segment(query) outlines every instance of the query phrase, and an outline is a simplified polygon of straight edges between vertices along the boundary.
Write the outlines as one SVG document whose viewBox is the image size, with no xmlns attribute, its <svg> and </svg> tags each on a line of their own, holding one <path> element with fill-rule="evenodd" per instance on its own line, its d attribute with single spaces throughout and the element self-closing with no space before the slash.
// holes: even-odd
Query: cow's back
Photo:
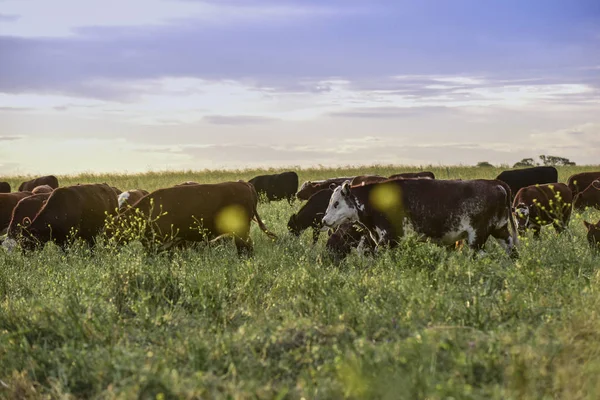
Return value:
<svg viewBox="0 0 600 400">
<path fill-rule="evenodd" d="M 570 176 L 567 181 L 567 185 L 572 192 L 574 196 L 583 191 L 595 180 L 600 178 L 600 171 L 593 172 L 588 172 L 578 173 Z"/>
<path fill-rule="evenodd" d="M 16 238 L 21 232 L 21 227 L 29 225 L 34 219 L 45 203 L 50 196 L 51 192 L 46 193 L 34 194 L 20 200 L 15 207 L 13 211 L 7 233 L 9 238 Z"/>
<path fill-rule="evenodd" d="M 513 195 L 517 193 L 521 188 L 537 184 L 555 183 L 558 182 L 558 172 L 555 167 L 549 166 L 540 166 L 521 169 L 504 171 L 498 175 L 496 179 L 504 182 L 509 185 L 510 188 Z"/>
<path fill-rule="evenodd" d="M 435 179 L 435 176 L 433 172 L 427 171 L 422 171 L 420 172 L 406 173 L 402 173 L 394 174 L 389 176 L 389 179 L 399 179 L 397 178 L 412 179 L 418 178 L 425 179 Z"/>
<path fill-rule="evenodd" d="M 0 184 L 0 193 L 10 193 L 11 191 L 11 187 L 9 183 L 7 182 L 1 181 Z"/>
<path fill-rule="evenodd" d="M 35 187 L 43 185 L 47 185 L 54 189 L 58 188 L 59 186 L 58 180 L 56 176 L 52 175 L 47 175 L 49 176 L 44 176 L 27 181 L 23 182 L 19 187 L 19 191 L 32 191 Z"/>
<path fill-rule="evenodd" d="M 26 197 L 31 196 L 32 192 L 17 192 L 13 193 L 4 193 L 0 194 L 0 232 L 3 232 L 9 226 L 13 211 L 16 206 L 20 200 Z"/>
</svg>

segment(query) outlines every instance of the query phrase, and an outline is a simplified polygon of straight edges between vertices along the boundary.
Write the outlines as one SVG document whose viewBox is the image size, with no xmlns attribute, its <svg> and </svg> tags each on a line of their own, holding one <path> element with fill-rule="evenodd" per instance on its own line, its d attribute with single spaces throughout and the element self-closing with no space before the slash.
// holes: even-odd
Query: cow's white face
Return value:
<svg viewBox="0 0 600 400">
<path fill-rule="evenodd" d="M 121 193 L 118 197 L 118 207 L 121 208 L 126 202 L 129 199 L 130 195 L 129 191 L 128 191 Z"/>
<path fill-rule="evenodd" d="M 530 211 L 528 206 L 522 203 L 519 203 L 515 208 L 514 213 L 517 225 L 517 228 L 520 230 L 526 229 L 528 225 L 530 215 Z"/>
<path fill-rule="evenodd" d="M 322 230 L 326 230 L 329 228 L 336 228 L 346 222 L 352 222 L 360 220 L 356 204 L 351 200 L 350 187 L 350 181 L 346 181 L 344 184 L 335 188 L 332 195 L 324 217 L 322 221 L 323 225 Z"/>
</svg>

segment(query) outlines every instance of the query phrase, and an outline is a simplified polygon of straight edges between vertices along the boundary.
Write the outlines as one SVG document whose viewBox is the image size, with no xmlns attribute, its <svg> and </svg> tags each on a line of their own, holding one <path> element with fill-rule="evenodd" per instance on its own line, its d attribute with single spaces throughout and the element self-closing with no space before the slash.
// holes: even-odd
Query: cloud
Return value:
<svg viewBox="0 0 600 400">
<path fill-rule="evenodd" d="M 258 116 L 246 116 L 240 115 L 236 116 L 218 115 L 209 115 L 204 117 L 203 116 L 203 120 L 211 124 L 224 125 L 237 125 L 264 124 L 271 123 L 278 120 L 273 118 Z"/>
<path fill-rule="evenodd" d="M 0 22 L 14 22 L 19 20 L 21 16 L 17 15 L 12 15 L 4 14 L 0 14 Z"/>
<path fill-rule="evenodd" d="M 23 137 L 21 136 L 0 136 L 0 141 L 15 141 L 23 139 Z"/>
</svg>

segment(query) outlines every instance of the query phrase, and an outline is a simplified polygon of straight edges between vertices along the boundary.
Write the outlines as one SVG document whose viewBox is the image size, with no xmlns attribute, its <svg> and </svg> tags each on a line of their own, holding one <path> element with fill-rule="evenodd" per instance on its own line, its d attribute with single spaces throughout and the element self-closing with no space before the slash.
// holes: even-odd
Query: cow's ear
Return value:
<svg viewBox="0 0 600 400">
<path fill-rule="evenodd" d="M 341 194 L 344 196 L 348 196 L 350 193 L 350 181 L 346 180 L 342 185 Z"/>
<path fill-rule="evenodd" d="M 600 180 L 596 180 L 592 182 L 592 185 L 595 189 L 600 190 Z"/>
<path fill-rule="evenodd" d="M 334 183 L 330 183 L 329 188 L 332 190 L 336 190 L 334 189 L 338 186 Z"/>
</svg>

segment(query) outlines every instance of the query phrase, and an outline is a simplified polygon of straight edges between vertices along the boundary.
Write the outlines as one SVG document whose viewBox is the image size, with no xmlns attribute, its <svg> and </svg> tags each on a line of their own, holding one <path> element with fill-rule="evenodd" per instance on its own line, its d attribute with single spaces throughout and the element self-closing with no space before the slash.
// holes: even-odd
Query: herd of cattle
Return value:
<svg viewBox="0 0 600 400">
<path fill-rule="evenodd" d="M 25 251 L 41 246 L 50 241 L 64 247 L 76 236 L 93 245 L 97 235 L 103 232 L 110 238 L 123 241 L 125 227 L 138 226 L 143 243 L 160 243 L 163 249 L 199 242 L 213 241 L 232 236 L 239 253 L 251 254 L 250 225 L 253 220 L 272 240 L 278 238 L 267 229 L 257 212 L 258 200 L 275 201 L 284 199 L 292 203 L 297 199 L 307 202 L 289 218 L 288 230 L 297 236 L 311 227 L 314 243 L 318 240 L 321 231 L 330 231 L 326 247 L 334 256 L 343 257 L 355 248 L 361 252 L 376 250 L 380 246 L 394 246 L 409 228 L 419 235 L 439 244 L 454 247 L 464 240 L 472 249 L 482 249 L 490 235 L 511 255 L 516 255 L 518 232 L 531 228 L 537 237 L 543 225 L 552 225 L 559 234 L 569 224 L 572 208 L 600 207 L 600 171 L 575 174 L 569 178 L 567 184 L 559 183 L 557 169 L 547 166 L 505 171 L 494 180 L 436 180 L 432 172 L 405 173 L 389 176 L 364 175 L 304 182 L 299 189 L 298 175 L 294 172 L 258 176 L 247 182 L 243 181 L 208 184 L 188 182 L 150 192 L 140 189 L 122 191 L 107 184 L 82 184 L 60 188 L 55 176 L 44 176 L 21 184 L 17 192 L 12 192 L 9 183 L 0 182 L 0 235 L 6 235 L 2 245 L 8 250 L 18 245 Z M 590 245 L 600 244 L 600 220 L 595 224 L 585 221 Z"/>
</svg>

